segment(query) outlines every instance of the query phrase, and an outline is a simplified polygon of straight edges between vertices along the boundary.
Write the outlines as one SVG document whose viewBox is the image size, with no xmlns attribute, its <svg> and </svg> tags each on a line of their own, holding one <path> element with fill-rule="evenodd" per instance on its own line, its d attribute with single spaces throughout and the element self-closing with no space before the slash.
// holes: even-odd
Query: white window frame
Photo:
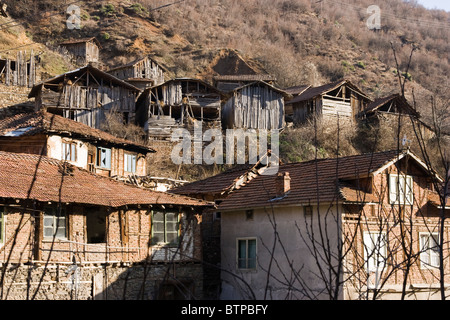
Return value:
<svg viewBox="0 0 450 320">
<path fill-rule="evenodd" d="M 61 144 L 62 156 L 62 160 L 65 161 L 69 161 L 76 162 L 77 160 L 77 146 L 75 142 L 71 142 L 63 141 Z"/>
<path fill-rule="evenodd" d="M 57 239 L 67 239 L 67 219 L 65 210 L 61 207 L 60 216 L 58 216 L 57 212 L 58 208 L 54 207 L 48 207 L 44 209 L 43 216 L 43 236 L 44 240 L 50 240 L 54 238 Z M 58 234 L 58 230 L 61 226 L 61 222 L 63 222 L 64 235 Z M 46 229 L 51 229 L 52 236 L 46 235 Z M 50 226 L 48 224 L 50 220 Z"/>
<path fill-rule="evenodd" d="M 257 257 L 258 247 L 257 238 L 255 237 L 246 237 L 244 238 L 237 238 L 236 241 L 236 268 L 241 271 L 251 271 L 251 270 L 255 271 L 257 268 Z M 255 255 L 253 259 L 253 257 L 249 257 L 249 241 L 255 241 Z M 240 241 L 245 241 L 245 258 L 241 258 L 239 256 Z M 240 262 L 242 259 L 245 263 L 245 267 L 241 267 Z M 249 262 L 254 259 L 254 266 L 249 266 Z"/>
<path fill-rule="evenodd" d="M 171 247 L 177 247 L 180 243 L 180 214 L 174 211 L 152 211 L 152 229 L 151 233 L 152 237 L 152 245 L 163 245 Z M 155 223 L 163 223 L 163 230 L 156 230 Z M 171 230 L 167 225 L 176 223 L 176 231 Z M 162 241 L 157 241 L 154 239 L 156 234 L 160 234 L 163 239 Z M 175 241 L 168 241 L 168 235 L 170 234 L 175 235 Z M 156 220 L 155 215 L 159 213 L 162 214 L 163 218 L 162 220 Z M 168 214 L 173 214 L 175 218 L 174 220 L 168 220 L 167 218 Z"/>
<path fill-rule="evenodd" d="M 136 173 L 137 161 L 137 156 L 136 154 L 128 153 L 124 153 L 124 171 L 127 172 L 132 173 Z M 130 162 L 131 159 L 131 164 Z"/>
<path fill-rule="evenodd" d="M 403 174 L 389 174 L 389 200 L 390 204 L 404 204 L 413 205 L 414 199 L 414 184 L 413 177 L 409 175 Z"/>
<path fill-rule="evenodd" d="M 439 268 L 440 264 L 440 255 L 438 246 L 440 241 L 440 236 L 439 232 L 419 232 L 419 239 L 420 265 L 421 269 L 428 269 Z M 433 238 L 435 239 L 436 245 L 432 248 L 429 247 L 429 240 Z"/>
<path fill-rule="evenodd" d="M 381 272 L 385 269 L 386 265 L 387 255 L 387 241 L 386 232 L 372 231 L 365 231 L 363 235 L 364 256 L 366 267 L 367 272 Z M 380 235 L 384 237 L 380 240 Z"/>
<path fill-rule="evenodd" d="M 97 149 L 97 159 L 96 164 L 97 162 L 97 167 L 110 170 L 111 169 L 112 157 L 112 150 L 111 148 L 99 147 Z M 102 159 L 103 150 L 105 153 L 106 160 L 104 164 L 103 163 Z"/>
</svg>

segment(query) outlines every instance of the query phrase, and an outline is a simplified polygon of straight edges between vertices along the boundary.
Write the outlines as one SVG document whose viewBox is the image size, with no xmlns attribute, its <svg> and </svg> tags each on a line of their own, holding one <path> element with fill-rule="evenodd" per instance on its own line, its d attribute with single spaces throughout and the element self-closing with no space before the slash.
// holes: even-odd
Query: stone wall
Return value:
<svg viewBox="0 0 450 320">
<path fill-rule="evenodd" d="M 90 300 L 94 299 L 103 300 L 157 300 L 161 293 L 160 289 L 162 283 L 178 284 L 178 286 L 186 288 L 186 299 L 203 299 L 202 265 L 197 263 L 183 264 L 146 264 L 141 263 L 128 265 L 122 264 L 78 264 L 76 268 L 74 264 L 53 264 L 46 266 L 42 264 L 3 264 L 0 269 L 2 273 L 6 271 L 1 293 L 1 300 Z"/>
</svg>

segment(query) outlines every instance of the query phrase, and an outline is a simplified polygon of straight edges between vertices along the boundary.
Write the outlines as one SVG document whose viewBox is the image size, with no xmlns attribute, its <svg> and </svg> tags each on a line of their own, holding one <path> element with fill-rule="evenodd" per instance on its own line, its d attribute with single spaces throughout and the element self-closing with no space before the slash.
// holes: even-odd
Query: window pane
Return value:
<svg viewBox="0 0 450 320">
<path fill-rule="evenodd" d="M 155 243 L 153 244 L 160 243 L 164 242 L 164 233 L 156 232 L 154 232 L 152 236 L 152 242 Z"/>
<path fill-rule="evenodd" d="M 106 168 L 110 169 L 111 167 L 111 150 L 106 148 L 99 148 L 98 151 L 98 166 L 103 167 L 101 168 Z"/>
<path fill-rule="evenodd" d="M 164 233 L 164 223 L 162 222 L 154 222 L 153 225 L 153 232 L 157 232 Z"/>
<path fill-rule="evenodd" d="M 44 227 L 44 237 L 53 237 L 54 233 L 53 235 L 53 228 L 51 227 L 52 228 L 48 227 Z"/>
<path fill-rule="evenodd" d="M 44 227 L 49 227 L 53 228 L 54 215 L 53 217 L 53 215 L 47 216 L 49 215 L 45 215 L 44 218 Z"/>
<path fill-rule="evenodd" d="M 248 268 L 251 269 L 255 269 L 256 267 L 256 239 L 251 239 L 253 240 L 248 240 Z"/>
<path fill-rule="evenodd" d="M 178 241 L 178 234 L 176 233 L 167 233 L 166 236 L 166 242 L 173 244 L 176 244 Z"/>
<path fill-rule="evenodd" d="M 153 222 L 164 222 L 164 213 L 162 212 L 154 212 L 153 215 Z"/>
<path fill-rule="evenodd" d="M 248 257 L 249 259 L 253 259 L 256 258 L 256 240 L 254 239 L 250 240 L 248 240 Z"/>
<path fill-rule="evenodd" d="M 76 146 L 75 144 L 71 144 L 71 159 L 69 160 L 73 161 L 76 161 Z"/>
<path fill-rule="evenodd" d="M 246 253 L 246 240 L 239 240 L 238 243 L 238 258 L 241 259 L 246 259 L 247 254 Z"/>
</svg>

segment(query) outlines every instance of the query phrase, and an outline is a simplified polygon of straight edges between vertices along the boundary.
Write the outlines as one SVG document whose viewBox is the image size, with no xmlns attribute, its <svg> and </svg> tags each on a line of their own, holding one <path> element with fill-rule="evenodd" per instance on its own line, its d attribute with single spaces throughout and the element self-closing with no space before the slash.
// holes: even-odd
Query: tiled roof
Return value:
<svg viewBox="0 0 450 320">
<path fill-rule="evenodd" d="M 276 195 L 275 183 L 276 175 L 262 175 L 255 178 L 239 190 L 232 193 L 220 204 L 219 209 L 223 210 L 248 208 L 265 207 L 284 205 L 302 204 L 329 203 L 336 201 L 348 201 L 353 202 L 364 199 L 365 203 L 375 201 L 371 196 L 341 183 L 353 179 L 366 176 L 387 164 L 399 155 L 397 151 L 387 151 L 378 153 L 326 159 L 321 159 L 305 162 L 282 165 L 278 168 L 280 173 L 289 172 L 291 180 L 289 193 L 284 197 L 278 200 L 273 200 Z"/>
<path fill-rule="evenodd" d="M 24 130 L 19 136 L 29 136 L 41 133 L 63 135 L 90 141 L 101 141 L 126 148 L 140 149 L 146 152 L 156 152 L 151 148 L 144 145 L 116 137 L 101 130 L 95 129 L 76 121 L 69 119 L 43 111 L 37 111 L 39 112 L 18 114 L 14 116 L 0 120 L 0 136 L 13 135 L 18 130 Z"/>
<path fill-rule="evenodd" d="M 177 194 L 192 195 L 220 195 L 229 191 L 237 180 L 251 169 L 251 165 L 247 166 L 242 166 L 228 170 L 215 176 L 204 179 L 187 184 L 171 190 L 169 192 Z"/>
<path fill-rule="evenodd" d="M 206 202 L 183 196 L 148 190 L 125 184 L 106 177 L 99 176 L 65 162 L 37 155 L 9 153 L 0 151 L 0 198 L 13 199 L 29 199 L 41 202 L 56 202 L 116 207 L 128 205 L 145 205 L 152 204 L 198 206 L 206 206 Z"/>
</svg>

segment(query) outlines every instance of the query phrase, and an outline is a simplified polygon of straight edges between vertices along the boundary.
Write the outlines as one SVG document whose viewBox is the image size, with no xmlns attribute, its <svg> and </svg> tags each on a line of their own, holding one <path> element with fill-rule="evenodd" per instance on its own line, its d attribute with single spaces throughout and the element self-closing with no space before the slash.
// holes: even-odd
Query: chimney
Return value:
<svg viewBox="0 0 450 320">
<path fill-rule="evenodd" d="M 275 184 L 276 184 L 276 197 L 281 197 L 285 195 L 288 191 L 290 191 L 290 180 L 289 172 L 285 172 L 283 173 L 278 173 Z"/>
</svg>

